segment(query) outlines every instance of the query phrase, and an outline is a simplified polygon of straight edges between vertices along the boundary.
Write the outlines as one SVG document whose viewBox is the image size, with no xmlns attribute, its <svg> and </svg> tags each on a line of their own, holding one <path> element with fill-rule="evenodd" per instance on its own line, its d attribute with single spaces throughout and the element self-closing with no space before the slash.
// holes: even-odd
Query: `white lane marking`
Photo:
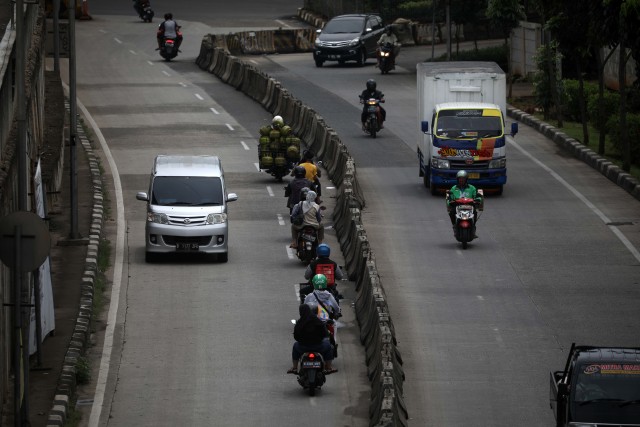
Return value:
<svg viewBox="0 0 640 427">
<path fill-rule="evenodd" d="M 215 108 L 211 107 L 210 108 L 210 109 L 213 113 L 217 115 L 220 114 Z"/>
<path fill-rule="evenodd" d="M 259 163 L 254 163 L 254 165 L 259 172 L 260 170 Z"/>
<path fill-rule="evenodd" d="M 571 192 L 602 220 L 624 245 L 638 262 L 640 262 L 640 253 L 628 239 L 622 233 L 617 226 L 611 225 L 610 226 L 611 220 L 581 193 L 566 181 L 557 173 L 532 155 L 527 151 L 516 143 L 509 140 L 509 143 L 516 148 L 523 154 L 547 172 Z"/>
<path fill-rule="evenodd" d="M 503 340 L 500 334 L 500 332 L 498 328 L 492 328 L 495 333 L 496 337 L 496 340 L 499 344 L 503 344 Z"/>
<path fill-rule="evenodd" d="M 234 129 L 231 124 L 227 123 L 226 122 L 226 126 L 230 129 L 229 130 L 233 131 Z"/>
<path fill-rule="evenodd" d="M 187 84 L 183 82 L 179 82 L 179 85 L 185 88 L 189 86 Z"/>
<path fill-rule="evenodd" d="M 153 62 L 148 60 L 147 63 L 152 66 L 155 64 Z"/>
<path fill-rule="evenodd" d="M 106 30 L 102 29 L 101 29 L 98 31 L 104 34 L 108 33 L 107 32 Z"/>
<path fill-rule="evenodd" d="M 285 225 L 284 216 L 283 218 L 282 214 L 277 214 L 278 221 L 279 225 L 283 226 Z"/>
<path fill-rule="evenodd" d="M 196 98 L 197 98 L 202 101 L 205 99 L 199 94 L 197 93 L 195 94 L 194 94 Z"/>
<path fill-rule="evenodd" d="M 256 61 L 257 60 L 252 59 L 249 61 L 257 65 L 260 63 Z"/>
<path fill-rule="evenodd" d="M 77 104 L 89 123 L 99 141 L 102 150 L 111 170 L 116 200 L 117 231 L 116 238 L 116 249 L 111 292 L 107 323 L 104 339 L 102 355 L 100 363 L 99 376 L 97 381 L 89 423 L 89 427 L 97 427 L 99 423 L 107 382 L 114 341 L 114 333 L 120 297 L 123 265 L 125 220 L 122 187 L 118 170 L 105 138 L 93 118 L 83 104 L 77 99 Z M 64 87 L 68 91 L 68 86 L 63 83 Z"/>
<path fill-rule="evenodd" d="M 275 20 L 275 22 L 276 22 L 282 26 L 285 27 L 292 28 L 288 24 L 280 20 Z"/>
<path fill-rule="evenodd" d="M 248 151 L 249 149 L 250 151 L 250 147 L 243 141 L 240 141 L 240 142 L 244 149 Z"/>
<path fill-rule="evenodd" d="M 129 50 L 130 53 L 134 55 L 138 55 L 137 54 L 134 50 Z"/>
<path fill-rule="evenodd" d="M 481 301 L 484 301 L 484 297 L 480 295 L 477 295 L 477 299 Z"/>
<path fill-rule="evenodd" d="M 294 259 L 296 258 L 296 254 L 295 249 L 290 248 L 288 245 L 286 246 L 285 246 L 288 256 L 288 258 L 293 260 Z M 298 285 L 297 285 L 298 287 L 300 286 Z"/>
<path fill-rule="evenodd" d="M 122 41 L 117 38 L 114 37 L 114 39 L 117 43 L 122 44 Z"/>
<path fill-rule="evenodd" d="M 332 190 L 336 188 L 332 186 L 328 186 L 324 188 L 331 190 Z"/>
<path fill-rule="evenodd" d="M 266 186 L 268 194 L 272 197 L 274 197 L 274 193 L 272 188 L 270 187 L 272 186 Z"/>
<path fill-rule="evenodd" d="M 169 74 L 171 73 L 166 72 L 168 71 L 163 70 L 162 73 L 164 74 L 168 77 L 172 76 Z"/>
<path fill-rule="evenodd" d="M 300 284 L 294 284 L 294 290 L 295 294 L 294 294 L 297 301 L 301 300 L 300 299 L 299 294 L 300 296 L 300 291 L 299 293 L 300 288 Z"/>
</svg>

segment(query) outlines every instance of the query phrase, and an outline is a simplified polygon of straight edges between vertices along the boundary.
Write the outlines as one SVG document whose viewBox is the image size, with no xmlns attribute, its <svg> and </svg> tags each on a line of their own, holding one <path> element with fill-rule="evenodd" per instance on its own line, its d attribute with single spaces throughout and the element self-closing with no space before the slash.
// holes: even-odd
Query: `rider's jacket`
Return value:
<svg viewBox="0 0 640 427">
<path fill-rule="evenodd" d="M 478 193 L 476 187 L 468 183 L 464 188 L 461 188 L 457 185 L 455 185 L 450 189 L 448 198 L 447 199 L 447 205 L 459 198 L 470 198 L 477 202 L 481 202 L 482 198 Z"/>
</svg>

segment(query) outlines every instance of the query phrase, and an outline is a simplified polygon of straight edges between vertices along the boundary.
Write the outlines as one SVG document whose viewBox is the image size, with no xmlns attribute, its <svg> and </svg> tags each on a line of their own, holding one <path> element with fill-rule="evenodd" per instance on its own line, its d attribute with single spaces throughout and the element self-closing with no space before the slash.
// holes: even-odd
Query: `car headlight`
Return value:
<svg viewBox="0 0 640 427">
<path fill-rule="evenodd" d="M 349 46 L 351 47 L 356 46 L 360 44 L 360 38 L 358 37 L 349 42 Z"/>
<path fill-rule="evenodd" d="M 225 213 L 218 213 L 216 214 L 209 214 L 207 217 L 207 224 L 222 224 L 226 222 L 227 220 L 227 214 Z"/>
<path fill-rule="evenodd" d="M 321 40 L 317 39 L 315 41 L 315 45 L 319 47 L 322 47 L 324 44 Z"/>
<path fill-rule="evenodd" d="M 432 158 L 431 161 L 431 167 L 437 169 L 448 169 L 450 168 L 450 164 L 449 160 L 442 159 L 438 158 Z"/>
<path fill-rule="evenodd" d="M 160 213 L 148 212 L 147 217 L 147 221 L 162 224 L 168 224 L 168 218 L 166 214 L 162 213 Z"/>
<path fill-rule="evenodd" d="M 503 158 L 499 159 L 495 159 L 490 161 L 489 164 L 489 169 L 505 168 L 506 166 L 506 158 Z"/>
</svg>

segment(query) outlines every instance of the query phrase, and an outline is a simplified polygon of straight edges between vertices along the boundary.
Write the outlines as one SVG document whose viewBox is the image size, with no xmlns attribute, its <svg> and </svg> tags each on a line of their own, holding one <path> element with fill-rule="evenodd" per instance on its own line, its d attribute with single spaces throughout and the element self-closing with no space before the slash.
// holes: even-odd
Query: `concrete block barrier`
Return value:
<svg viewBox="0 0 640 427">
<path fill-rule="evenodd" d="M 345 270 L 350 280 L 356 282 L 355 312 L 360 329 L 360 339 L 365 348 L 367 371 L 371 384 L 370 425 L 405 426 L 408 415 L 402 396 L 404 377 L 401 354 L 397 347 L 394 328 L 384 292 L 375 264 L 375 260 L 360 216 L 365 200 L 357 178 L 355 163 L 336 132 L 328 126 L 319 114 L 299 101 L 277 81 L 252 67 L 238 58 L 229 54 L 230 46 L 238 46 L 245 53 L 252 50 L 264 52 L 268 51 L 275 41 L 279 49 L 299 49 L 302 37 L 297 33 L 272 35 L 260 32 L 232 35 L 225 37 L 205 36 L 197 61 L 198 65 L 259 102 L 268 112 L 282 115 L 303 142 L 323 163 L 331 180 L 339 186 L 333 217 L 334 225 L 345 260 Z M 316 34 L 310 32 L 303 37 Z"/>
</svg>

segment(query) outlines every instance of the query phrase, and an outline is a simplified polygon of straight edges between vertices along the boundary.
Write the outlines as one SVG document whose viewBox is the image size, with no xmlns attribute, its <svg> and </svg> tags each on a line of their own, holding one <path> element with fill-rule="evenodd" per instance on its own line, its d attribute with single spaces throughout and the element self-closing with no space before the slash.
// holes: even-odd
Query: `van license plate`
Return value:
<svg viewBox="0 0 640 427">
<path fill-rule="evenodd" d="M 478 173 L 469 173 L 468 175 L 469 179 L 478 179 L 480 178 L 480 174 Z"/>
<path fill-rule="evenodd" d="M 198 251 L 199 249 L 199 244 L 197 243 L 181 242 L 177 242 L 176 245 L 176 250 L 181 251 Z"/>
</svg>

